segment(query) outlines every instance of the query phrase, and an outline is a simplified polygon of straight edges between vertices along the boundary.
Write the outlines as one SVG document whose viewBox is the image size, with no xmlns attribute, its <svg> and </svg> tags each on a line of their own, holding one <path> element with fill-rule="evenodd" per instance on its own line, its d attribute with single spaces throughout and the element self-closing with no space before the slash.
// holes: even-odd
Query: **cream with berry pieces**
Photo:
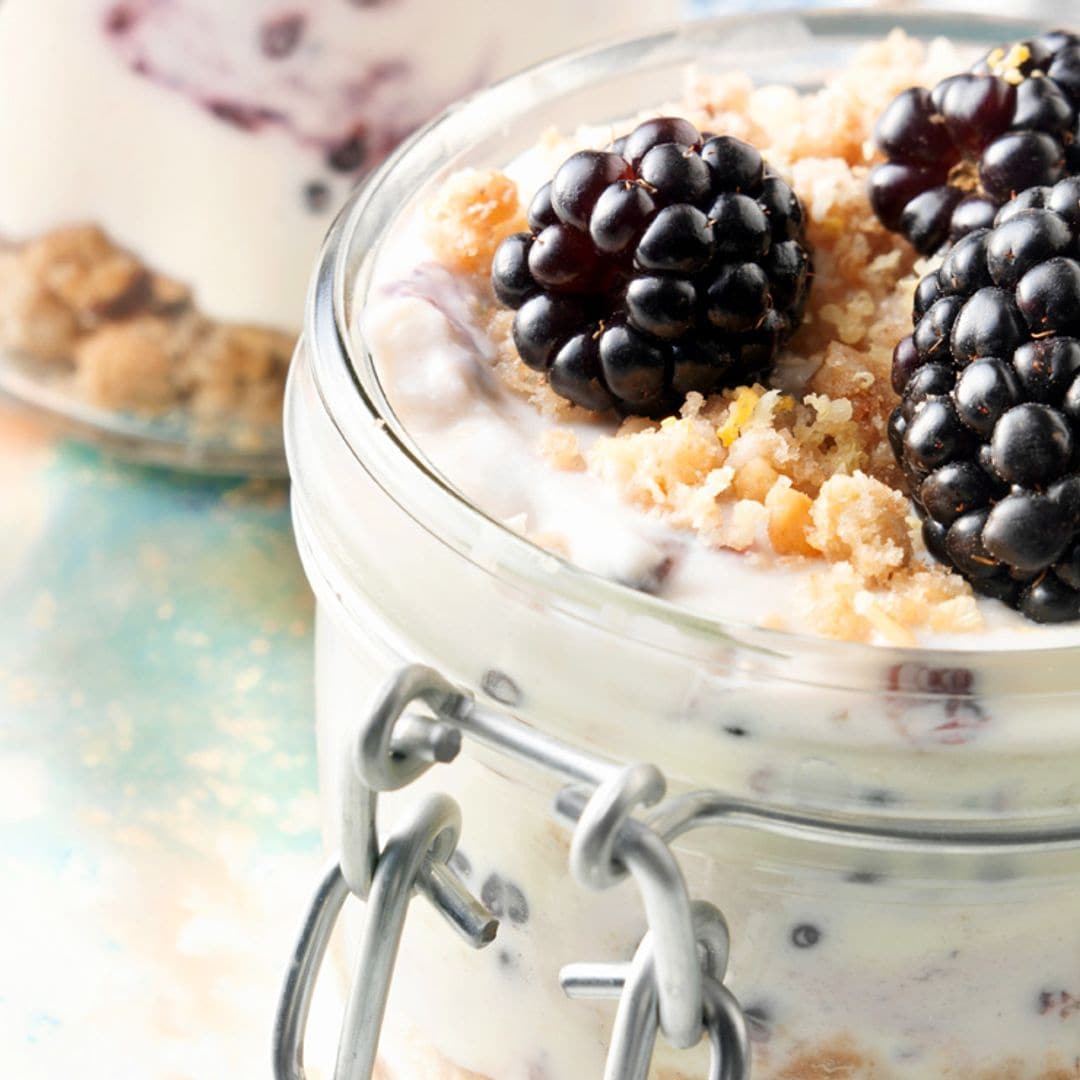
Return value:
<svg viewBox="0 0 1080 1080">
<path fill-rule="evenodd" d="M 381 271 L 387 304 L 369 306 L 366 329 L 395 407 L 426 454 L 469 498 L 554 551 L 586 567 L 700 612 L 856 640 L 990 647 L 1068 643 L 1070 631 L 1040 628 L 981 598 L 928 552 L 893 451 L 891 353 L 907 332 L 916 284 L 925 268 L 906 244 L 886 234 L 867 201 L 862 177 L 873 127 L 898 88 L 894 81 L 845 129 L 809 142 L 805 130 L 769 118 L 785 90 L 721 87 L 696 115 L 668 120 L 675 142 L 655 142 L 658 120 L 639 128 L 661 184 L 639 174 L 646 156 L 612 139 L 619 126 L 552 137 L 496 175 L 458 175 L 434 195 L 425 218 L 403 226 L 396 251 Z M 730 257 L 712 251 L 720 227 L 710 215 L 716 202 L 748 210 Z M 575 177 L 596 207 L 576 224 L 572 205 L 558 213 L 559 183 L 572 190 Z M 625 252 L 665 226 L 673 218 L 676 255 Z M 709 157 L 744 153 L 745 179 L 718 181 Z M 799 203 L 780 210 L 790 179 L 807 208 L 805 245 Z M 938 82 L 960 64 L 943 55 L 925 81 Z M 834 104 L 843 76 L 817 98 Z M 737 354 L 745 339 L 754 361 L 740 367 Z M 493 264 L 495 298 L 482 270 Z M 471 238 L 470 256 L 461 258 L 462 237 Z M 791 336 L 808 301 L 806 324 Z M 665 206 L 664 183 L 678 189 Z"/>
<path fill-rule="evenodd" d="M 75 371 L 71 389 L 98 406 L 154 414 L 182 404 L 197 417 L 247 420 L 278 427 L 284 374 L 301 320 L 309 267 L 337 207 L 363 171 L 377 163 L 398 140 L 454 98 L 555 49 L 614 29 L 638 15 L 633 3 L 600 18 L 574 4 L 553 4 L 534 35 L 512 34 L 489 5 L 432 5 L 413 0 L 359 3 L 342 0 L 228 0 L 55 0 L 5 0 L 0 18 L 0 149 L 9 166 L 0 177 L 0 345 L 48 366 L 32 368 L 45 379 Z"/>
</svg>

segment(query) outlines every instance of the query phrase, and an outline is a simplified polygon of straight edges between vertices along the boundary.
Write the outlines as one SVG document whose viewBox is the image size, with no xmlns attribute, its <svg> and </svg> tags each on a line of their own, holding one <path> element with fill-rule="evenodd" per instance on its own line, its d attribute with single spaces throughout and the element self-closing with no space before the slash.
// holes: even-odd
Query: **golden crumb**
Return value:
<svg viewBox="0 0 1080 1080">
<path fill-rule="evenodd" d="M 189 305 L 192 299 L 191 292 L 184 284 L 165 275 L 156 273 L 150 275 L 150 306 L 157 312 L 163 314 L 176 314 Z"/>
<path fill-rule="evenodd" d="M 580 448 L 577 437 L 572 430 L 565 428 L 548 428 L 541 434 L 540 449 L 542 454 L 555 468 L 564 471 L 583 471 L 586 466 L 585 459 Z"/>
<path fill-rule="evenodd" d="M 769 515 L 768 534 L 772 548 L 779 555 L 815 556 L 816 552 L 807 537 L 812 527 L 812 509 L 815 503 L 809 496 L 793 489 L 787 477 L 776 482 L 766 496 L 764 502 Z"/>
<path fill-rule="evenodd" d="M 681 111 L 702 130 L 720 131 L 761 146 L 765 144 L 765 133 L 757 118 L 752 114 L 749 106 L 754 87 L 749 75 L 739 72 L 721 75 L 699 74 L 691 78 L 685 94 L 685 108 Z M 656 114 L 671 113 L 667 110 L 658 110 Z"/>
<path fill-rule="evenodd" d="M 41 361 L 52 363 L 68 359 L 79 332 L 79 327 L 74 313 L 59 299 L 27 272 L 18 253 L 4 252 L 0 258 L 0 344 Z"/>
<path fill-rule="evenodd" d="M 717 544 L 735 551 L 747 551 L 758 541 L 763 530 L 767 527 L 769 520 L 769 510 L 759 502 L 748 500 L 736 500 L 715 536 Z"/>
<path fill-rule="evenodd" d="M 220 325 L 211 329 L 185 354 L 182 376 L 189 388 L 191 410 L 195 416 L 216 416 L 230 414 L 258 423 L 274 423 L 281 414 L 285 377 L 294 346 L 293 336 L 279 331 L 260 327 L 233 325 Z"/>
<path fill-rule="evenodd" d="M 93 266 L 110 258 L 117 250 L 100 227 L 90 224 L 80 224 L 60 227 L 29 240 L 22 249 L 21 256 L 28 272 L 48 286 Z"/>
<path fill-rule="evenodd" d="M 30 241 L 21 255 L 26 269 L 38 282 L 71 310 L 81 325 L 91 327 L 103 319 L 124 317 L 145 306 L 150 294 L 150 278 L 148 272 L 133 256 L 114 245 L 99 227 L 88 225 L 61 228 Z"/>
<path fill-rule="evenodd" d="M 469 170 L 454 173 L 443 184 L 434 200 L 426 207 L 426 235 L 435 257 L 448 268 L 464 273 L 487 273 L 497 246 L 508 236 L 527 227 L 516 184 L 509 178 L 496 170 Z"/>
<path fill-rule="evenodd" d="M 765 502 L 768 494 L 777 482 L 778 474 L 774 467 L 766 460 L 761 458 L 752 458 L 735 470 L 732 488 L 736 497 Z"/>
<path fill-rule="evenodd" d="M 913 552 L 907 520 L 910 512 L 907 500 L 903 494 L 860 472 L 849 476 L 837 474 L 824 483 L 810 510 L 813 526 L 808 535 L 809 543 L 832 562 L 850 562 L 861 578 L 870 584 L 883 582 L 902 566 L 909 563 Z"/>
<path fill-rule="evenodd" d="M 77 378 L 88 400 L 104 408 L 156 413 L 176 400 L 178 393 L 174 380 L 177 368 L 175 344 L 170 323 L 157 317 L 144 317 L 123 323 L 109 324 L 82 338 L 75 350 Z"/>
</svg>

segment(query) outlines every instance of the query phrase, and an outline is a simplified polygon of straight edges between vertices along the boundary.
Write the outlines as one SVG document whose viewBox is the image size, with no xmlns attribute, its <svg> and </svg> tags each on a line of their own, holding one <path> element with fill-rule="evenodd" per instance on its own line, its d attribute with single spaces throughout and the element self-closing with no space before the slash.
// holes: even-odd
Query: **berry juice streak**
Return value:
<svg viewBox="0 0 1080 1080">
<path fill-rule="evenodd" d="M 455 97 L 483 83 L 491 72 L 484 58 L 433 93 L 424 90 L 429 74 L 425 65 L 409 55 L 385 55 L 362 55 L 373 34 L 378 34 L 397 13 L 408 15 L 410 5 L 298 0 L 292 7 L 264 17 L 258 5 L 213 4 L 203 0 L 126 0 L 105 10 L 102 28 L 125 63 L 135 73 L 187 97 L 223 122 L 250 133 L 281 130 L 307 150 L 315 150 L 330 173 L 353 174 L 371 167 L 417 125 Z"/>
</svg>

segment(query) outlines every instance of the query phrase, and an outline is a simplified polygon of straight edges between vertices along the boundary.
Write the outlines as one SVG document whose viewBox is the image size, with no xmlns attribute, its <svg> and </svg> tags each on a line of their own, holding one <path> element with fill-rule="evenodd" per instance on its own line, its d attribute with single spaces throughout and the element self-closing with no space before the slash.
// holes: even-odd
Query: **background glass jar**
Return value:
<svg viewBox="0 0 1080 1080">
<path fill-rule="evenodd" d="M 515 5 L 359 0 L 164 0 L 5 0 L 0 10 L 0 149 L 6 164 L 0 179 L 0 386 L 102 432 L 144 440 L 144 452 L 187 463 L 214 462 L 282 470 L 280 411 L 285 372 L 300 324 L 309 269 L 334 213 L 356 180 L 406 134 L 452 100 L 534 60 L 665 12 L 634 0 L 608 10 L 564 0 L 546 4 L 544 17 L 523 33 Z"/>
<path fill-rule="evenodd" d="M 401 213 L 457 167 L 501 165 L 549 125 L 612 120 L 677 97 L 686 66 L 748 70 L 760 81 L 812 86 L 862 40 L 880 37 L 898 22 L 912 34 L 983 46 L 1025 36 L 1032 26 L 946 17 L 850 14 L 717 21 L 572 57 L 513 80 L 447 114 L 370 181 L 332 232 L 315 280 L 302 346 L 290 381 L 286 428 L 299 547 L 318 599 L 317 680 L 320 756 L 329 843 L 338 845 L 342 772 L 359 722 L 385 678 L 404 663 L 420 661 L 538 729 L 621 760 L 657 763 L 677 791 L 713 789 L 740 811 L 677 842 L 691 895 L 713 901 L 727 915 L 733 938 L 729 984 L 746 1010 L 755 1042 L 755 1075 L 769 1080 L 834 1075 L 933 1078 L 949 1075 L 1068 1078 L 1080 1054 L 1080 848 L 1058 839 L 1080 825 L 1080 652 L 938 652 L 851 646 L 706 620 L 574 569 L 483 516 L 426 465 L 389 407 L 357 325 L 380 248 Z M 473 954 L 422 906 L 410 916 L 383 1041 L 385 1075 L 550 1080 L 601 1075 L 613 1007 L 564 1000 L 556 975 L 572 961 L 629 959 L 646 925 L 634 890 L 585 894 L 566 873 L 567 836 L 550 817 L 558 779 L 468 744 L 462 757 L 386 800 L 388 824 L 423 791 L 449 791 L 464 811 L 459 872 L 504 922 L 495 946 Z M 704 1056 L 660 1048 L 657 1076 L 704 1077 Z M 761 821 L 779 812 L 798 827 L 762 830 Z"/>
</svg>

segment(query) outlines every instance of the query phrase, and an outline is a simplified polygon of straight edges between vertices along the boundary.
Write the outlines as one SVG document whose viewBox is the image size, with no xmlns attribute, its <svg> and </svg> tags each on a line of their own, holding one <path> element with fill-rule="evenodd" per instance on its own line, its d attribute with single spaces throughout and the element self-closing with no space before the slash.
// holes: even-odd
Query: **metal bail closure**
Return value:
<svg viewBox="0 0 1080 1080">
<path fill-rule="evenodd" d="M 355 974 L 341 1032 L 334 1080 L 371 1080 L 388 994 L 409 903 L 416 892 L 422 892 L 474 947 L 481 948 L 494 940 L 498 923 L 468 892 L 446 865 L 457 844 L 461 821 L 458 805 L 444 794 L 428 798 L 387 841 L 378 859 L 370 885 Z M 349 891 L 340 867 L 335 865 L 327 875 L 313 903 L 288 974 L 275 1026 L 274 1047 L 274 1080 L 304 1080 L 303 1039 L 314 984 L 330 936 Z"/>
<path fill-rule="evenodd" d="M 619 770 L 590 794 L 577 787 L 562 789 L 556 800 L 557 813 L 576 823 L 570 854 L 571 871 L 580 884 L 593 889 L 605 889 L 617 883 L 629 871 L 638 886 L 652 938 L 660 1023 L 666 1039 L 679 1049 L 697 1045 L 702 1034 L 702 977 L 697 955 L 690 899 L 678 862 L 666 842 L 645 824 L 631 816 L 635 809 L 654 804 L 665 792 L 664 776 L 652 765 L 633 765 Z"/>
<path fill-rule="evenodd" d="M 620 998 L 603 1080 L 647 1080 L 660 1025 L 654 936 L 651 931 L 645 934 L 630 964 L 572 964 L 563 969 L 559 978 L 565 993 L 572 998 Z M 728 959 L 729 933 L 721 912 L 705 901 L 695 901 L 692 906 L 696 942 L 700 951 L 703 993 L 702 1017 L 710 1045 L 709 1080 L 750 1080 L 749 1038 L 743 1014 L 735 999 L 722 983 Z"/>
<path fill-rule="evenodd" d="M 304 1057 L 304 1037 L 316 980 L 323 961 L 328 943 L 349 890 L 339 863 L 335 862 L 326 872 L 313 898 L 286 975 L 274 1023 L 272 1059 L 274 1080 L 305 1080 Z"/>
<path fill-rule="evenodd" d="M 366 717 L 342 762 L 342 836 L 341 868 L 352 892 L 362 898 L 367 898 L 379 854 L 376 821 L 377 793 L 403 788 L 436 764 L 454 761 L 461 748 L 461 729 L 444 718 L 455 718 L 470 698 L 431 668 L 413 664 L 398 671 L 381 690 L 370 715 Z M 406 712 L 419 700 L 435 714 L 434 718 Z"/>
</svg>

